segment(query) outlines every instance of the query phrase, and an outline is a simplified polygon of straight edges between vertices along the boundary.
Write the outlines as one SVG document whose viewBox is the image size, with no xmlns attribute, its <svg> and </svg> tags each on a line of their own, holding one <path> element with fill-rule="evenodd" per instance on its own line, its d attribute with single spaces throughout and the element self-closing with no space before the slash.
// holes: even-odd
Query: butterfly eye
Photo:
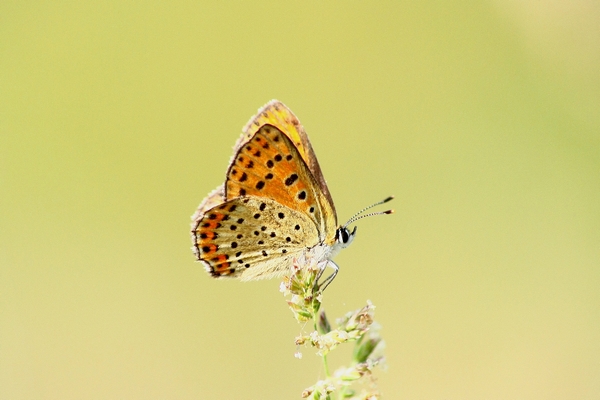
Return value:
<svg viewBox="0 0 600 400">
<path fill-rule="evenodd" d="M 344 244 L 349 244 L 352 240 L 356 232 L 356 226 L 353 231 L 354 232 L 350 232 L 346 227 L 340 227 L 336 232 L 336 239 L 339 243 Z"/>
<path fill-rule="evenodd" d="M 341 242 L 343 243 L 347 243 L 349 239 L 349 233 L 347 229 L 345 228 L 343 228 L 340 233 L 341 238 Z"/>
</svg>

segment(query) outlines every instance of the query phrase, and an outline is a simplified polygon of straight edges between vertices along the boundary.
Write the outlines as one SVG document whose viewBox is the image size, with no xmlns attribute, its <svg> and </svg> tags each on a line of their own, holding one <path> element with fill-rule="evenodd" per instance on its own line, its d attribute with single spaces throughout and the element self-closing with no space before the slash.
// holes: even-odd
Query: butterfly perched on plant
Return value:
<svg viewBox="0 0 600 400">
<path fill-rule="evenodd" d="M 318 261 L 321 274 L 327 266 L 333 267 L 333 273 L 318 285 L 323 289 L 332 281 L 340 268 L 331 260 L 341 250 L 351 243 L 356 233 L 356 227 L 351 231 L 347 228 L 349 224 L 363 217 L 376 214 L 390 214 L 392 210 L 369 214 L 361 214 L 373 206 L 389 201 L 390 197 L 360 211 L 343 226 L 338 226 L 334 203 L 307 135 L 296 116 L 281 102 L 273 100 L 260 109 L 244 128 L 242 135 L 236 144 L 226 175 L 225 181 L 205 198 L 192 218 L 192 237 L 194 254 L 210 274 L 215 278 L 234 277 L 246 281 L 276 277 L 287 274 L 294 260 L 301 256 L 309 256 Z"/>
</svg>

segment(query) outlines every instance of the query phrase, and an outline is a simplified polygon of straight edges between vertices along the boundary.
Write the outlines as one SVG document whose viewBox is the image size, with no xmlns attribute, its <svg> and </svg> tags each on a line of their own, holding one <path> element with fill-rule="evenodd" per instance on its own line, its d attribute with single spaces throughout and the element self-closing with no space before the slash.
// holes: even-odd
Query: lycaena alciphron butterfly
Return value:
<svg viewBox="0 0 600 400">
<path fill-rule="evenodd" d="M 281 102 L 273 100 L 261 109 L 248 123 L 234 148 L 234 153 L 227 170 L 225 182 L 205 198 L 192 218 L 192 232 L 193 248 L 197 258 L 214 278 L 237 277 L 244 281 L 271 278 L 289 273 L 293 261 L 303 254 L 317 260 L 320 269 L 319 278 L 328 265 L 333 268 L 333 273 L 318 284 L 321 291 L 333 280 L 339 269 L 331 259 L 342 249 L 351 243 L 356 233 L 356 227 L 350 232 L 348 225 L 363 217 L 380 214 L 391 214 L 392 210 L 367 214 L 361 214 L 371 207 L 390 201 L 390 197 L 360 211 L 344 225 L 338 227 L 335 207 L 307 134 L 294 114 Z"/>
</svg>

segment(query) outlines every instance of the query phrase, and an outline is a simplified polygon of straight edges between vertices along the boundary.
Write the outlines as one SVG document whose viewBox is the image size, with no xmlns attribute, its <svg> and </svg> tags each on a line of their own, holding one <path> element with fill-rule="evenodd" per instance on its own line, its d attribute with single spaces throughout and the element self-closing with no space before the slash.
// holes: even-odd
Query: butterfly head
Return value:
<svg viewBox="0 0 600 400">
<path fill-rule="evenodd" d="M 351 232 L 346 226 L 341 226 L 336 230 L 335 239 L 335 244 L 341 249 L 349 246 L 353 240 L 356 234 L 357 227 L 355 226 Z"/>
</svg>

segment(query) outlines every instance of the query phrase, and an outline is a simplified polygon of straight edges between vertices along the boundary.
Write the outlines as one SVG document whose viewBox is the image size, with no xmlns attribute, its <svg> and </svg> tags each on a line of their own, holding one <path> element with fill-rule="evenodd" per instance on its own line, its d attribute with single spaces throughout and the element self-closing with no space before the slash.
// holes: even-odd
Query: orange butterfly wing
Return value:
<svg viewBox="0 0 600 400">
<path fill-rule="evenodd" d="M 331 208 L 329 202 L 304 161 L 301 157 L 297 148 L 281 130 L 269 124 L 265 124 L 253 136 L 240 147 L 231 162 L 228 170 L 225 191 L 225 198 L 230 199 L 242 196 L 255 196 L 271 199 L 282 205 L 307 215 L 314 223 L 319 231 L 321 241 L 326 240 L 335 233 L 336 225 L 335 214 Z"/>
<path fill-rule="evenodd" d="M 256 115 L 251 118 L 244 128 L 242 136 L 238 141 L 234 149 L 234 154 L 242 146 L 249 141 L 256 132 L 263 126 L 267 124 L 274 126 L 287 136 L 294 146 L 308 167 L 311 173 L 328 202 L 333 214 L 336 215 L 334 203 L 324 178 L 316 156 L 309 140 L 308 136 L 300 122 L 290 109 L 278 100 L 272 100 L 261 108 Z"/>
</svg>

